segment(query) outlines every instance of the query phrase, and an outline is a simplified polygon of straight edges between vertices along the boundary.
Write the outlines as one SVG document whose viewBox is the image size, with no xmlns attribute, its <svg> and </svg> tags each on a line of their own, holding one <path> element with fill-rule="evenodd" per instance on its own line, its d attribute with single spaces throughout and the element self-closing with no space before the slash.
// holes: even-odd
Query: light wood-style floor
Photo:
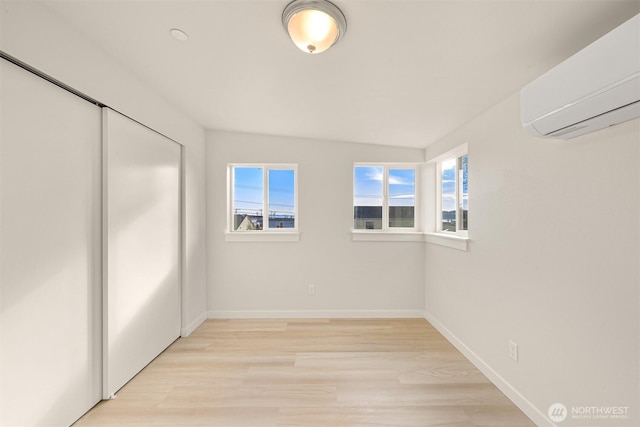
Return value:
<svg viewBox="0 0 640 427">
<path fill-rule="evenodd" d="M 419 319 L 334 320 L 288 320 L 208 320 L 189 337 L 179 339 L 122 389 L 115 400 L 102 402 L 76 423 L 76 427 L 99 426 L 248 426 L 254 427 L 283 426 L 535 426 L 532 422 L 426 321 Z"/>
</svg>

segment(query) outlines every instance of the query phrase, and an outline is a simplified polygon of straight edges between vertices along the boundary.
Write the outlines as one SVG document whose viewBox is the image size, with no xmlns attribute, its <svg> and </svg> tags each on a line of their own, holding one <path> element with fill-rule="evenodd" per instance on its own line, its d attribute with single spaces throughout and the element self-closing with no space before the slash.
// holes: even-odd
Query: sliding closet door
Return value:
<svg viewBox="0 0 640 427">
<path fill-rule="evenodd" d="M 104 109 L 104 128 L 106 217 L 105 336 L 105 371 L 104 398 L 110 397 L 179 336 L 181 313 L 180 229 L 181 183 L 181 148 L 179 144 L 109 109 Z"/>
<path fill-rule="evenodd" d="M 101 112 L 99 108 L 0 58 L 0 426 L 64 426 L 72 423 L 100 400 L 102 367 L 101 282 Z"/>
</svg>

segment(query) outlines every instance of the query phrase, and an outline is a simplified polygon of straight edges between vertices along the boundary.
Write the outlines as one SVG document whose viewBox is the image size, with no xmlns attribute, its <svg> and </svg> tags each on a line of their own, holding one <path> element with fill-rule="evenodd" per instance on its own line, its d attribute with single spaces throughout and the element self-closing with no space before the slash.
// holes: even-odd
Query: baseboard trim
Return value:
<svg viewBox="0 0 640 427">
<path fill-rule="evenodd" d="M 441 323 L 430 313 L 425 311 L 424 316 L 427 321 L 435 328 L 453 345 L 495 385 L 502 392 L 533 421 L 537 426 L 543 426 L 556 427 L 556 425 L 547 418 L 544 413 L 537 408 L 483 360 L 460 340 L 447 328 Z"/>
<path fill-rule="evenodd" d="M 207 319 L 207 313 L 203 312 L 187 326 L 183 328 L 181 328 L 181 337 L 187 337 L 198 327 Z"/>
<path fill-rule="evenodd" d="M 310 319 L 315 318 L 350 318 L 354 319 L 379 318 L 424 318 L 424 312 L 420 310 L 268 310 L 244 311 L 240 310 L 236 311 L 224 311 L 212 310 L 207 313 L 208 319 L 257 319 L 261 318 L 268 319 L 276 319 L 281 318 L 285 319 L 298 318 Z"/>
</svg>

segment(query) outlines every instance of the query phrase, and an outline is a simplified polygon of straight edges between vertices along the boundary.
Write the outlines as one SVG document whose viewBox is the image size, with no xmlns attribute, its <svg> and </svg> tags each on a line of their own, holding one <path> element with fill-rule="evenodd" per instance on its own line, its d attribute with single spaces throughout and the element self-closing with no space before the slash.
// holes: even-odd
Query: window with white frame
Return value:
<svg viewBox="0 0 640 427">
<path fill-rule="evenodd" d="M 437 218 L 436 231 L 446 233 L 454 233 L 461 236 L 466 236 L 468 233 L 468 163 L 467 144 L 464 145 L 440 157 L 437 163 L 437 187 L 438 191 L 437 198 Z"/>
<path fill-rule="evenodd" d="M 380 164 L 355 164 L 354 169 L 354 194 L 353 198 L 354 214 L 353 229 L 358 230 L 416 230 L 416 167 L 412 165 Z"/>
<path fill-rule="evenodd" d="M 231 164 L 229 168 L 229 207 L 229 231 L 296 231 L 298 227 L 297 202 L 297 165 L 287 164 Z"/>
</svg>

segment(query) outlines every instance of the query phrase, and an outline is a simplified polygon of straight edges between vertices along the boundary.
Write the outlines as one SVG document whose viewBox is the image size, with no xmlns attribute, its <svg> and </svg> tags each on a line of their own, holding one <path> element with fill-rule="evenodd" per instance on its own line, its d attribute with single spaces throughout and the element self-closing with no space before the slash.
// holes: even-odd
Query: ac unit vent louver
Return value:
<svg viewBox="0 0 640 427">
<path fill-rule="evenodd" d="M 640 117 L 640 14 L 631 19 L 566 60 L 521 89 L 521 115 L 522 123 L 529 133 L 538 137 L 569 139 L 632 119 Z"/>
</svg>

